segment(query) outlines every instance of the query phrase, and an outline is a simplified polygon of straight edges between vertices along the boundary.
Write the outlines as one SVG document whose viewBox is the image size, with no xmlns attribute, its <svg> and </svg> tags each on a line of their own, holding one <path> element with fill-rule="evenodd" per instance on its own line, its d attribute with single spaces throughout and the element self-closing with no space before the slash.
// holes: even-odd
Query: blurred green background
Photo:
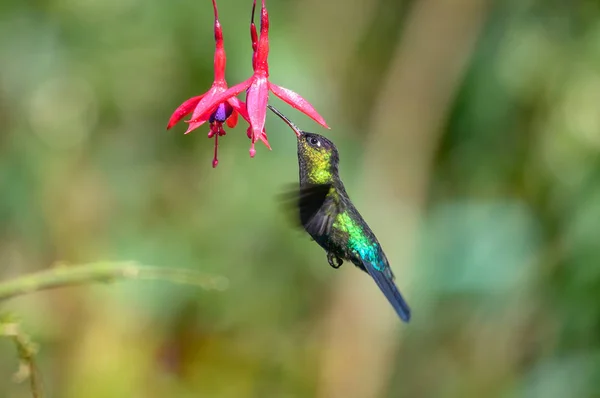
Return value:
<svg viewBox="0 0 600 398">
<path fill-rule="evenodd" d="M 348 264 L 336 271 L 328 266 L 324 251 L 290 224 L 276 197 L 297 178 L 294 134 L 270 113 L 266 126 L 273 151 L 260 147 L 252 160 L 243 122 L 220 140 L 220 165 L 211 169 L 212 145 L 205 126 L 184 137 L 184 125 L 164 131 L 171 112 L 184 100 L 207 90 L 212 82 L 213 33 L 211 1 L 70 0 L 42 1 L 2 0 L 0 7 L 0 279 L 47 268 L 59 261 L 134 260 L 151 265 L 192 268 L 228 278 L 228 289 L 218 292 L 157 282 L 128 282 L 44 292 L 12 300 L 1 308 L 21 316 L 22 326 L 40 346 L 38 365 L 47 397 L 141 397 L 598 397 L 600 392 L 600 5 L 596 0 L 404 0 L 267 0 L 271 21 L 271 80 L 298 92 L 314 104 L 333 129 L 326 131 L 273 96 L 270 101 L 304 129 L 325 134 L 338 144 L 341 154 L 341 173 L 356 204 L 379 237 L 413 312 L 413 322 L 403 326 L 369 278 Z M 227 78 L 230 86 L 250 76 L 249 0 L 219 0 L 219 8 L 228 59 Z M 0 339 L 0 397 L 30 397 L 27 384 L 11 382 L 18 363 L 12 342 Z"/>
</svg>

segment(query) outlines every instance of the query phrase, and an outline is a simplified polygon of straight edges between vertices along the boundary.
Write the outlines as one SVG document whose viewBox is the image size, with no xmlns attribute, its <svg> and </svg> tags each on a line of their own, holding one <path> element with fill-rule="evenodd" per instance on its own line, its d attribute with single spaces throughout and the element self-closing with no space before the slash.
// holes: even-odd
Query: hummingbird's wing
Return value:
<svg viewBox="0 0 600 398">
<path fill-rule="evenodd" d="M 328 196 L 332 188 L 332 184 L 311 184 L 300 188 L 298 199 L 298 205 L 301 224 L 312 237 L 327 235 L 331 232 L 332 226 L 336 218 L 340 211 L 338 202 L 333 196 Z"/>
<path fill-rule="evenodd" d="M 297 183 L 292 184 L 290 183 L 284 188 L 282 190 L 280 194 L 278 194 L 277 198 L 282 214 L 284 214 L 287 221 L 294 225 L 296 227 L 302 228 L 303 226 L 300 221 L 300 218 L 298 212 L 298 202 L 299 192 Z"/>
<path fill-rule="evenodd" d="M 280 199 L 283 203 L 287 214 L 291 214 L 293 219 L 301 225 L 313 238 L 316 236 L 322 236 L 331 232 L 332 225 L 337 215 L 340 211 L 340 207 L 338 201 L 332 195 L 328 196 L 332 188 L 332 184 L 306 184 L 298 189 L 297 187 L 289 190 L 280 196 Z"/>
<path fill-rule="evenodd" d="M 400 318 L 405 322 L 409 322 L 411 315 L 410 309 L 394 282 L 394 276 L 389 266 L 385 265 L 382 267 L 367 261 L 363 261 L 364 266 L 369 275 L 373 278 L 380 289 L 384 294 Z"/>
<path fill-rule="evenodd" d="M 331 184 L 311 184 L 300 188 L 296 185 L 287 188 L 279 195 L 279 199 L 282 204 L 286 214 L 288 214 L 299 227 L 304 227 L 322 206 L 330 189 Z"/>
</svg>

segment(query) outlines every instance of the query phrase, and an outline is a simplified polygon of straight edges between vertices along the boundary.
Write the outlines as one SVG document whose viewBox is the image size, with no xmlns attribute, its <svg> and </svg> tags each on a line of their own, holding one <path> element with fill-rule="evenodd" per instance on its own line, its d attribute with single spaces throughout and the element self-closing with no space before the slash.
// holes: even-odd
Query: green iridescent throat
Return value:
<svg viewBox="0 0 600 398">
<path fill-rule="evenodd" d="M 321 184 L 331 182 L 333 178 L 331 163 L 331 152 L 312 152 L 312 151 L 307 154 L 308 167 L 307 168 L 307 177 L 310 183 Z"/>
</svg>

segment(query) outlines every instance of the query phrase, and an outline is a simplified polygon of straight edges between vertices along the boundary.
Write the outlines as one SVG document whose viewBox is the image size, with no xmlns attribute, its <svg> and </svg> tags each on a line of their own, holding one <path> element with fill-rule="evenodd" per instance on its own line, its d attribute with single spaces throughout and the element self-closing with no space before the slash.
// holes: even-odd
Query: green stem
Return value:
<svg viewBox="0 0 600 398">
<path fill-rule="evenodd" d="M 206 275 L 191 269 L 145 266 L 132 262 L 100 262 L 74 266 L 59 266 L 46 270 L 22 276 L 0 283 L 0 302 L 22 295 L 44 290 L 96 282 L 110 282 L 122 279 L 162 280 L 177 283 L 197 286 L 207 289 L 223 290 L 227 287 L 228 281 L 225 277 Z"/>
<path fill-rule="evenodd" d="M 206 275 L 191 269 L 145 266 L 132 262 L 99 262 L 90 264 L 71 266 L 61 265 L 42 271 L 22 276 L 0 283 L 0 302 L 19 296 L 45 290 L 90 283 L 109 282 L 125 279 L 161 280 L 176 283 L 198 286 L 207 289 L 224 290 L 229 282 L 223 277 Z M 18 375 L 19 379 L 29 378 L 33 398 L 41 398 L 42 394 L 35 364 L 35 355 L 36 349 L 27 336 L 20 332 L 18 323 L 0 320 L 0 336 L 7 336 L 14 341 L 21 360 L 21 366 Z"/>
<path fill-rule="evenodd" d="M 18 372 L 14 376 L 15 381 L 20 382 L 29 378 L 31 392 L 33 398 L 42 398 L 42 392 L 38 378 L 37 370 L 35 362 L 35 355 L 37 351 L 36 345 L 31 341 L 29 337 L 20 330 L 20 326 L 17 322 L 11 321 L 0 321 L 0 336 L 7 337 L 13 340 L 20 360 L 20 364 Z"/>
</svg>

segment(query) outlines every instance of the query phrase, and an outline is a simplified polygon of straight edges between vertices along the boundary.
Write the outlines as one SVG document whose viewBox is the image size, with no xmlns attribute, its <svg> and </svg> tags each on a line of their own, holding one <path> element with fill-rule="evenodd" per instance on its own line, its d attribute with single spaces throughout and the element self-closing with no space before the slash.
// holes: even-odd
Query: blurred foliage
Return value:
<svg viewBox="0 0 600 398">
<path fill-rule="evenodd" d="M 322 250 L 290 225 L 276 198 L 283 188 L 297 179 L 294 135 L 270 115 L 266 125 L 273 151 L 259 147 L 256 158 L 250 159 L 244 126 L 237 127 L 221 140 L 219 167 L 210 168 L 212 144 L 200 129 L 184 137 L 182 125 L 166 133 L 164 128 L 172 110 L 188 97 L 205 91 L 212 80 L 212 13 L 209 1 L 69 0 L 23 1 L 5 0 L 0 5 L 0 279 L 43 269 L 56 261 L 133 260 L 152 265 L 187 267 L 226 277 L 231 283 L 224 293 L 152 282 L 71 288 L 19 298 L 3 305 L 3 309 L 19 314 L 24 328 L 39 346 L 38 364 L 46 394 L 53 397 L 304 397 L 317 395 L 321 364 L 323 324 L 334 281 L 340 272 L 356 272 L 348 266 L 334 272 L 327 264 Z M 404 342 L 395 353 L 386 396 L 437 397 L 600 397 L 600 169 L 600 5 L 597 1 L 511 0 L 491 2 L 464 79 L 452 102 L 435 155 L 409 298 L 415 317 L 402 333 Z M 336 49 L 330 47 L 346 14 L 355 12 L 341 0 L 336 0 L 336 18 L 325 20 L 318 3 L 269 0 L 272 42 L 270 63 L 274 82 L 297 91 L 311 101 L 333 128 L 330 135 L 342 152 L 341 170 L 350 192 L 360 192 L 361 147 L 370 138 L 369 120 L 394 52 L 415 1 L 370 1 L 367 21 L 347 44 L 346 62 L 327 69 Z M 231 85 L 250 75 L 249 1 L 219 1 L 228 59 L 227 78 Z M 11 382 L 19 362 L 10 341 L 0 341 L 0 397 L 29 397 L 28 385 Z M 304 129 L 318 131 L 314 123 L 273 98 L 272 102 Z"/>
</svg>

